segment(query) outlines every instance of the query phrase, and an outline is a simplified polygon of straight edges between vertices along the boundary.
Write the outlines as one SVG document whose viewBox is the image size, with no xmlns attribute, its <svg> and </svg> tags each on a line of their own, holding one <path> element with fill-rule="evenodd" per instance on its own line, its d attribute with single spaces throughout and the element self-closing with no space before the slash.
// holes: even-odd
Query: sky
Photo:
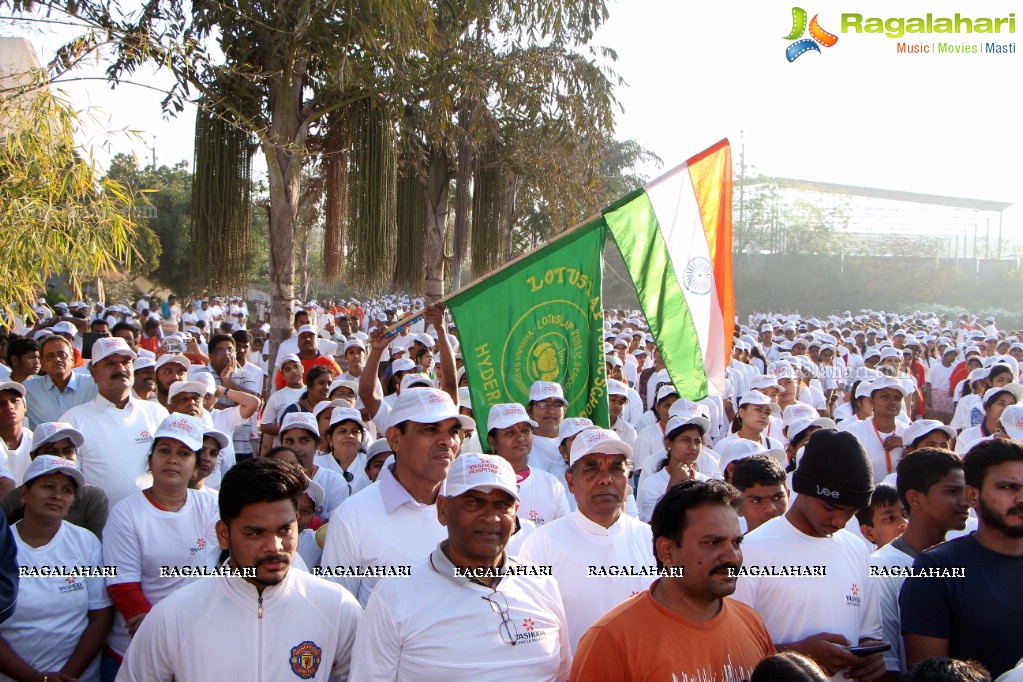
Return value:
<svg viewBox="0 0 1023 682">
<path fill-rule="evenodd" d="M 887 19 L 925 16 L 1004 17 L 1022 6 L 1014 2 L 825 0 L 682 2 L 675 0 L 620 0 L 609 4 L 610 17 L 593 42 L 615 49 L 620 57 L 613 67 L 627 84 L 616 92 L 623 108 L 617 119 L 617 137 L 637 140 L 664 160 L 664 171 L 727 136 L 736 159 L 744 149 L 746 162 L 766 175 L 1016 203 L 1004 216 L 1004 236 L 1023 240 L 1023 132 L 1017 103 L 1023 65 L 1017 34 L 909 34 L 898 40 L 879 34 L 842 32 L 844 13 Z M 97 128 L 110 131 L 135 129 L 140 136 L 95 133 L 87 140 L 101 163 L 115 151 L 129 151 L 149 163 L 154 142 L 159 165 L 192 160 L 193 109 L 171 119 L 160 114 L 160 94 L 128 84 L 113 90 L 99 80 L 62 85 L 76 106 L 91 110 Z M 793 1 L 839 39 L 833 46 L 808 51 L 790 63 L 784 57 L 793 23 Z M 928 44 L 933 50 L 940 42 L 981 46 L 985 41 L 1015 46 L 1014 54 L 898 54 L 899 42 Z M 26 26 L 3 22 L 0 34 L 29 36 L 46 62 L 59 42 L 59 36 L 26 32 Z M 167 84 L 166 76 L 142 71 L 137 78 L 148 85 Z M 99 76 L 99 67 L 89 67 L 84 75 Z M 1020 11 L 1018 31 L 1023 31 L 1023 15 Z"/>
</svg>

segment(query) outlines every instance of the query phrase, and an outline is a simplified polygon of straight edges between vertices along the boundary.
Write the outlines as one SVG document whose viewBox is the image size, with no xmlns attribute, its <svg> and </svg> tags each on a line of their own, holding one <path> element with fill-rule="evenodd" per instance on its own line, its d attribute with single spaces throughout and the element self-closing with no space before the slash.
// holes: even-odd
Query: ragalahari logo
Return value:
<svg viewBox="0 0 1023 682">
<path fill-rule="evenodd" d="M 838 41 L 838 37 L 820 27 L 818 20 L 818 15 L 814 15 L 807 27 L 807 14 L 805 10 L 799 7 L 792 7 L 792 31 L 783 39 L 796 41 L 788 46 L 785 51 L 786 58 L 790 63 L 795 61 L 800 56 L 809 51 L 821 52 L 819 45 L 826 47 L 833 47 Z M 801 38 L 808 29 L 811 38 Z"/>
</svg>

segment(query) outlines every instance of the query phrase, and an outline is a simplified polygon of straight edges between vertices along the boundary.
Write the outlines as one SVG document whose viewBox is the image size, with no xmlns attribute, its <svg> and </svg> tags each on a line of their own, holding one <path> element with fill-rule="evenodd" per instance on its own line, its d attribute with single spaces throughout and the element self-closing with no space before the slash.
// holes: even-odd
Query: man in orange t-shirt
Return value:
<svg viewBox="0 0 1023 682">
<path fill-rule="evenodd" d="M 572 682 L 630 682 L 642 680 L 686 679 L 719 682 L 748 679 L 759 662 L 776 651 L 761 617 L 751 608 L 727 597 L 735 591 L 737 579 L 732 573 L 742 565 L 741 538 L 737 509 L 742 494 L 723 481 L 691 481 L 673 486 L 658 503 L 651 518 L 656 563 L 659 569 L 684 569 L 684 576 L 662 575 L 652 586 L 609 611 L 588 630 L 577 647 L 570 678 Z"/>
</svg>

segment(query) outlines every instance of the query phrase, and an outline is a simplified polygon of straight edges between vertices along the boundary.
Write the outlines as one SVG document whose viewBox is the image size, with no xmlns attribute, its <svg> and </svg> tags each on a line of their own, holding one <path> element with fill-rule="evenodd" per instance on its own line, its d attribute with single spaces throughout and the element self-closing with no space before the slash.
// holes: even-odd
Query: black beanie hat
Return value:
<svg viewBox="0 0 1023 682">
<path fill-rule="evenodd" d="M 792 478 L 792 487 L 796 493 L 808 495 L 838 505 L 860 508 L 868 506 L 874 486 L 872 465 L 860 441 L 851 433 L 830 429 L 822 429 L 811 434 Z"/>
</svg>

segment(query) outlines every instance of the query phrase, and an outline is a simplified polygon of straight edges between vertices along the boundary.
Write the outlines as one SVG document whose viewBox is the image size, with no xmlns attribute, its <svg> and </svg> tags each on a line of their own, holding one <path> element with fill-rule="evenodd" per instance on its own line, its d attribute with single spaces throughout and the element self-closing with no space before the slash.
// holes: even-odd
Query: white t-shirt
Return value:
<svg viewBox="0 0 1023 682">
<path fill-rule="evenodd" d="M 907 670 L 901 627 L 901 618 L 898 597 L 905 578 L 897 575 L 888 575 L 872 577 L 876 584 L 883 631 L 883 640 L 892 644 L 892 648 L 883 654 L 887 670 L 905 674 Z M 914 558 L 888 543 L 870 555 L 869 563 L 870 567 L 885 567 L 889 573 L 893 567 L 906 568 L 913 566 Z"/>
<path fill-rule="evenodd" d="M 352 656 L 351 680 L 361 682 L 447 682 L 467 680 L 474 682 L 507 682 L 512 679 L 533 682 L 567 681 L 571 662 L 564 609 L 556 580 L 550 577 L 507 576 L 500 580 L 496 591 L 462 577 L 455 577 L 453 568 L 439 549 L 412 567 L 412 576 L 385 578 L 371 598 L 360 623 Z M 496 605 L 507 606 L 508 635 L 517 638 L 513 647 L 502 636 L 502 620 Z"/>
<path fill-rule="evenodd" d="M 305 387 L 295 388 L 285 387 L 274 392 L 267 400 L 265 405 L 260 423 L 270 425 L 279 425 L 284 411 L 289 406 L 297 402 L 305 391 Z"/>
<path fill-rule="evenodd" d="M 664 434 L 658 421 L 643 428 L 639 429 L 636 442 L 636 446 L 633 453 L 633 465 L 636 470 L 642 470 L 645 465 L 648 458 L 659 451 L 664 450 Z"/>
<path fill-rule="evenodd" d="M 618 434 L 619 438 L 628 444 L 634 451 L 636 446 L 638 435 L 637 430 L 620 415 L 611 428 Z"/>
<path fill-rule="evenodd" d="M 540 469 L 552 474 L 559 480 L 564 480 L 564 474 L 567 470 L 567 466 L 558 448 L 561 439 L 544 437 L 534 434 L 532 439 L 533 443 L 528 460 L 528 464 L 531 470 Z"/>
<path fill-rule="evenodd" d="M 447 537 L 447 530 L 439 523 L 435 504 L 426 505 L 415 501 L 394 477 L 391 467 L 383 467 L 376 482 L 351 497 L 343 503 L 328 526 L 321 563 L 321 567 L 363 568 L 381 566 L 410 566 L 420 561 L 443 539 Z M 350 591 L 363 606 L 367 603 L 380 577 L 330 577 Z M 381 489 L 388 489 L 387 499 L 395 505 L 389 512 Z"/>
<path fill-rule="evenodd" d="M 325 523 L 329 521 L 331 516 L 350 495 L 348 484 L 342 473 L 318 466 L 312 479 L 325 490 L 325 503 L 313 512 Z"/>
<path fill-rule="evenodd" d="M 554 520 L 568 515 L 570 510 L 566 488 L 555 476 L 543 470 L 531 468 L 528 477 L 519 483 L 519 491 L 520 503 L 518 509 L 518 517 L 532 521 L 538 527 Z"/>
<path fill-rule="evenodd" d="M 648 468 L 642 473 L 647 477 L 640 481 L 637 497 L 637 502 L 640 520 L 649 524 L 655 506 L 664 495 L 670 481 L 670 473 L 667 468 L 663 468 L 648 476 Z M 704 481 L 709 480 L 708 476 L 696 471 L 695 480 Z"/>
<path fill-rule="evenodd" d="M 31 454 L 33 443 L 33 433 L 23 428 L 21 440 L 17 448 L 13 450 L 9 448 L 5 448 L 7 460 L 7 467 L 11 474 L 16 486 L 22 485 L 25 473 L 31 461 L 30 452 Z"/>
<path fill-rule="evenodd" d="M 932 390 L 939 391 L 949 392 L 950 388 L 950 380 L 955 367 L 953 366 L 945 367 L 943 364 L 939 363 L 931 366 L 927 372 L 927 381 L 930 385 Z"/>
<path fill-rule="evenodd" d="M 87 483 L 101 488 L 107 495 L 111 509 L 119 501 L 150 486 L 153 478 L 146 470 L 147 459 L 153 445 L 153 436 L 160 424 L 168 415 L 167 410 L 157 402 L 143 401 L 132 396 L 124 409 L 119 409 L 100 395 L 93 400 L 69 409 L 59 420 L 70 424 L 84 435 L 84 444 L 78 449 L 77 466 L 84 473 Z"/>
<path fill-rule="evenodd" d="M 972 427 L 972 416 L 974 408 L 978 408 L 983 414 L 982 397 L 974 393 L 971 393 L 963 398 L 957 403 L 955 411 L 949 426 L 959 431 Z"/>
<path fill-rule="evenodd" d="M 299 533 L 297 552 L 305 563 L 307 567 L 311 569 L 319 566 L 322 555 L 322 550 L 316 540 L 316 533 L 311 529 L 307 528 Z"/>
<path fill-rule="evenodd" d="M 60 670 L 71 656 L 88 624 L 88 612 L 111 606 L 104 577 L 23 576 L 19 580 L 18 598 L 13 615 L 0 626 L 0 635 L 16 654 L 37 670 Z M 18 563 L 21 568 L 84 567 L 100 567 L 104 565 L 100 542 L 91 532 L 65 521 L 50 542 L 35 549 L 21 540 L 17 523 L 13 529 L 18 555 Z M 98 655 L 78 679 L 84 682 L 99 681 L 99 659 Z M 12 679 L 0 674 L 0 680 Z"/>
<path fill-rule="evenodd" d="M 350 482 L 345 479 L 350 492 L 346 497 L 358 492 L 372 483 L 365 472 L 366 456 L 365 452 L 360 451 L 352 463 L 348 471 L 352 478 Z M 344 478 L 344 470 L 331 453 L 324 453 L 316 456 L 314 462 L 317 466 L 339 474 Z"/>
<path fill-rule="evenodd" d="M 147 600 L 154 606 L 178 589 L 196 579 L 190 576 L 161 577 L 161 568 L 217 566 L 220 550 L 215 528 L 219 515 L 217 497 L 188 489 L 186 503 L 181 510 L 174 512 L 160 510 L 140 491 L 124 499 L 112 507 L 103 538 L 103 557 L 106 565 L 117 566 L 117 575 L 108 579 L 108 585 L 139 582 Z M 122 657 L 130 641 L 123 616 L 118 612 L 108 640 L 109 646 Z"/>
<path fill-rule="evenodd" d="M 544 525 L 529 536 L 523 544 L 519 557 L 540 566 L 550 566 L 561 590 L 568 626 L 570 645 L 573 652 L 589 627 L 608 611 L 630 597 L 646 590 L 653 581 L 654 576 L 589 575 L 592 568 L 599 573 L 617 571 L 622 567 L 647 567 L 656 565 L 652 547 L 652 533 L 649 525 L 624 514 L 609 528 L 604 528 L 577 511 L 565 517 Z"/>
<path fill-rule="evenodd" d="M 882 442 L 892 435 L 902 435 L 906 427 L 899 421 L 895 420 L 895 431 L 886 433 L 875 429 L 873 417 L 848 425 L 846 431 L 853 434 L 859 439 L 867 453 L 873 468 L 875 484 L 880 483 L 890 473 L 896 470 L 897 465 L 903 454 L 903 448 L 896 448 L 888 452 L 887 458 Z M 891 466 L 887 466 L 890 460 Z"/>
<path fill-rule="evenodd" d="M 770 520 L 746 535 L 743 544 L 743 566 L 747 571 L 752 567 L 825 567 L 824 576 L 762 576 L 747 575 L 740 577 L 733 598 L 750 606 L 758 612 L 775 644 L 798 641 L 820 632 L 840 634 L 855 645 L 864 637 L 880 639 L 882 634 L 876 587 L 869 576 L 867 547 L 857 538 L 842 529 L 830 537 L 818 538 L 801 533 L 784 515 Z M 830 678 L 835 682 L 844 682 L 843 671 Z"/>
</svg>

